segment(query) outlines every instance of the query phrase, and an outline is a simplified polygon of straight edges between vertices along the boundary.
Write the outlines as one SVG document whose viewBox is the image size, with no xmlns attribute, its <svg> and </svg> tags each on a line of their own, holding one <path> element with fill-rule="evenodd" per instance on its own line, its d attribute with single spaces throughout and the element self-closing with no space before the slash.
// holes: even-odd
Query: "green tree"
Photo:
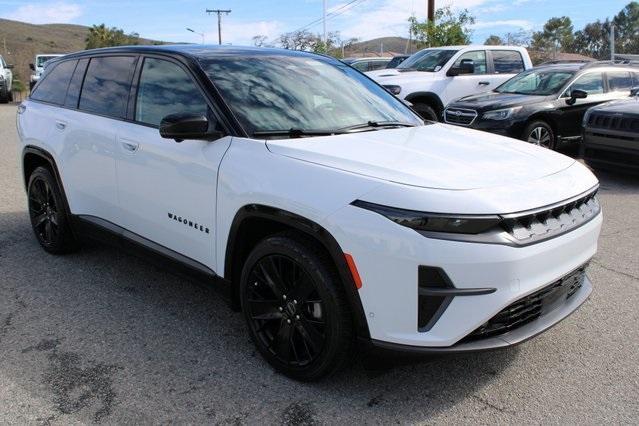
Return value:
<svg viewBox="0 0 639 426">
<path fill-rule="evenodd" d="M 615 25 L 615 29 L 617 36 L 615 40 L 615 51 L 618 53 L 639 53 L 639 2 L 633 1 L 627 5 L 614 17 L 613 21 Z"/>
<path fill-rule="evenodd" d="M 86 45 L 85 48 L 89 49 L 116 46 L 140 44 L 139 35 L 136 33 L 125 34 L 123 30 L 114 27 L 108 28 L 104 23 L 99 25 L 94 25 L 89 29 L 89 33 L 85 41 Z"/>
<path fill-rule="evenodd" d="M 502 38 L 496 35 L 491 35 L 485 40 L 484 44 L 487 45 L 504 45 Z"/>
<path fill-rule="evenodd" d="M 415 16 L 409 17 L 410 28 L 411 32 L 414 36 L 420 46 L 426 46 L 433 47 L 451 45 L 458 45 L 469 44 L 471 41 L 472 30 L 470 28 L 475 22 L 475 18 L 465 9 L 455 14 L 449 6 L 436 10 L 434 22 L 427 21 L 419 22 Z"/>
<path fill-rule="evenodd" d="M 569 17 L 564 16 L 562 17 L 554 17 L 548 20 L 544 26 L 542 31 L 536 32 L 533 34 L 531 46 L 533 50 L 539 51 L 547 57 L 555 57 L 558 52 L 573 52 L 574 37 L 572 21 Z"/>
<path fill-rule="evenodd" d="M 607 19 L 605 22 L 597 21 L 586 25 L 583 30 L 578 31 L 575 33 L 574 44 L 574 51 L 577 53 L 594 58 L 600 59 L 609 58 L 610 56 L 610 44 L 609 39 L 610 23 Z"/>
</svg>

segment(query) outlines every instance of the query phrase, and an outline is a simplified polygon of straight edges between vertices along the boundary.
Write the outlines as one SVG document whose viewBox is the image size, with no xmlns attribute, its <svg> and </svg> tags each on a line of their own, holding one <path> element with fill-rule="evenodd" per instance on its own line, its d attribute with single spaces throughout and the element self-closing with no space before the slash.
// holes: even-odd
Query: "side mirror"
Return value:
<svg viewBox="0 0 639 426">
<path fill-rule="evenodd" d="M 576 89 L 575 89 L 571 91 L 569 99 L 565 100 L 568 105 L 574 105 L 577 99 L 584 99 L 588 97 L 588 93 L 582 90 Z"/>
<path fill-rule="evenodd" d="M 463 59 L 458 67 L 454 67 L 450 69 L 447 73 L 448 76 L 455 76 L 469 74 L 474 74 L 475 70 L 474 61 L 471 59 Z"/>
<path fill-rule="evenodd" d="M 181 142 L 186 139 L 203 140 L 212 141 L 223 137 L 223 133 L 216 130 L 210 130 L 210 121 L 206 116 L 197 114 L 185 113 L 169 114 L 161 120 L 159 131 L 162 138 L 173 139 L 177 142 Z"/>
<path fill-rule="evenodd" d="M 35 65 L 32 63 L 31 64 L 30 62 L 29 67 L 32 71 L 35 71 Z"/>
<path fill-rule="evenodd" d="M 14 67 L 14 65 L 12 64 L 7 64 L 6 68 L 9 69 L 13 69 Z"/>
<path fill-rule="evenodd" d="M 630 95 L 630 96 L 634 97 L 639 95 L 639 86 L 638 86 L 631 88 Z"/>
</svg>

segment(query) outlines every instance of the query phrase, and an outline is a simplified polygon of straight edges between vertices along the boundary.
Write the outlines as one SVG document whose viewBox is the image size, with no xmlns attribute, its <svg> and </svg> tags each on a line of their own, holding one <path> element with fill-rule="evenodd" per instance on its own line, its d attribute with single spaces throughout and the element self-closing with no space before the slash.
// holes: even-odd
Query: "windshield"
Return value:
<svg viewBox="0 0 639 426">
<path fill-rule="evenodd" d="M 57 57 L 58 56 L 38 56 L 36 62 L 36 67 L 43 67 L 46 62 Z"/>
<path fill-rule="evenodd" d="M 546 96 L 558 93 L 567 82 L 572 78 L 575 73 L 574 71 L 560 70 L 534 70 L 521 73 L 507 81 L 503 84 L 495 89 L 496 92 L 503 93 L 509 93 L 531 95 L 537 95 Z"/>
<path fill-rule="evenodd" d="M 318 56 L 258 55 L 235 54 L 200 61 L 203 68 L 247 131 L 252 134 L 258 132 L 300 130 L 305 132 L 316 131 L 334 131 L 371 122 L 401 122 L 419 126 L 423 122 L 407 107 L 390 93 L 354 69 L 338 61 Z"/>
<path fill-rule="evenodd" d="M 400 64 L 396 69 L 400 70 L 404 69 L 409 70 L 413 70 L 431 72 L 437 72 L 454 56 L 457 50 L 427 49 L 414 54 Z"/>
</svg>

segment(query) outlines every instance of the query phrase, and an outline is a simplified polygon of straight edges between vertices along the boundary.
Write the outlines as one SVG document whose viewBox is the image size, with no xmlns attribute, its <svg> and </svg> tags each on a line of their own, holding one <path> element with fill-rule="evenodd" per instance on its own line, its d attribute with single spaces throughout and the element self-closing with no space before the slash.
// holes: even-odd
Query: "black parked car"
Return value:
<svg viewBox="0 0 639 426">
<path fill-rule="evenodd" d="M 587 164 L 595 168 L 600 168 L 639 173 L 639 99 L 637 95 L 639 88 L 634 90 L 631 98 L 608 103 L 589 109 L 584 118 L 584 138 L 581 149 L 582 155 Z"/>
<path fill-rule="evenodd" d="M 386 66 L 386 69 L 393 69 L 395 68 L 407 59 L 411 55 L 395 55 Z"/>
<path fill-rule="evenodd" d="M 447 123 L 474 128 L 525 140 L 552 149 L 557 148 L 560 143 L 579 140 L 582 134 L 582 119 L 587 109 L 595 105 L 612 100 L 628 97 L 632 87 L 639 85 L 639 69 L 629 65 L 606 62 L 596 62 L 585 64 L 554 64 L 535 68 L 521 73 L 504 83 L 493 91 L 462 98 L 448 105 L 444 113 L 444 119 Z"/>
</svg>

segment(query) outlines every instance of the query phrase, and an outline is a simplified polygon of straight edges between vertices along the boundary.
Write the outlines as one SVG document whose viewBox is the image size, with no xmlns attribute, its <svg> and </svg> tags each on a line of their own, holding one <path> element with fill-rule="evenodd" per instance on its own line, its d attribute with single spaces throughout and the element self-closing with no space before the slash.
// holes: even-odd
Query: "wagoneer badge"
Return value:
<svg viewBox="0 0 639 426">
<path fill-rule="evenodd" d="M 169 219 L 171 219 L 178 222 L 190 227 L 198 230 L 204 233 L 209 234 L 210 232 L 209 228 L 185 218 L 181 217 L 169 212 L 168 215 Z"/>
</svg>

